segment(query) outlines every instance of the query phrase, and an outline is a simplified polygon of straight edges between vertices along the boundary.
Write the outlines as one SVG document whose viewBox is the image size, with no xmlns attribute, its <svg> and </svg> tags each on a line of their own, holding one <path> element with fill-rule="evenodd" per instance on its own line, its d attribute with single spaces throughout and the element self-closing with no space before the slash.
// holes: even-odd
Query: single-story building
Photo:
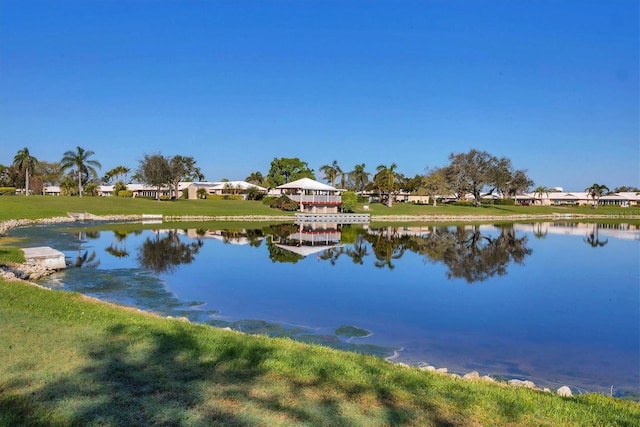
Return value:
<svg viewBox="0 0 640 427">
<path fill-rule="evenodd" d="M 309 178 L 303 178 L 276 187 L 276 191 L 299 203 L 300 208 L 300 212 L 315 213 L 338 213 L 339 209 L 342 204 L 341 191 L 329 185 L 314 180 Z"/>
<path fill-rule="evenodd" d="M 267 189 L 263 187 L 244 181 L 221 181 L 217 182 L 195 182 L 187 183 L 188 199 L 196 199 L 198 190 L 202 188 L 209 195 L 238 194 L 245 195 L 250 188 L 254 188 L 265 194 L 267 193 Z"/>
</svg>

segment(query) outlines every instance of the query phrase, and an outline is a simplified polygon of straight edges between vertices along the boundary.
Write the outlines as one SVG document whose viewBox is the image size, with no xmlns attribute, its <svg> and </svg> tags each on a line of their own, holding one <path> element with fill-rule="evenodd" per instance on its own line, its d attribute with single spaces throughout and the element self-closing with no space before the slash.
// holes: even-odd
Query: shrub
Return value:
<svg viewBox="0 0 640 427">
<path fill-rule="evenodd" d="M 264 197 L 264 193 L 257 188 L 255 187 L 249 187 L 246 192 L 246 199 L 249 200 L 262 200 Z"/>
<path fill-rule="evenodd" d="M 278 209 L 285 211 L 298 211 L 299 207 L 298 203 L 292 200 L 286 196 L 282 196 L 280 197 L 272 199 L 269 204 L 270 207 Z"/>
<path fill-rule="evenodd" d="M 458 201 L 452 202 L 451 205 L 456 206 L 474 206 L 474 204 L 472 201 L 460 200 Z"/>
<path fill-rule="evenodd" d="M 160 195 L 159 200 L 162 201 L 166 201 L 171 200 L 171 197 L 168 195 Z"/>
<path fill-rule="evenodd" d="M 207 199 L 207 190 L 204 188 L 198 188 L 196 192 L 196 197 L 199 199 Z"/>
<path fill-rule="evenodd" d="M 0 196 L 3 196 L 16 195 L 16 188 L 14 187 L 0 187 Z"/>
<path fill-rule="evenodd" d="M 98 187 L 96 183 L 91 182 L 86 185 L 84 189 L 84 194 L 88 196 L 94 196 L 94 197 L 98 195 Z"/>
<path fill-rule="evenodd" d="M 347 191 L 342 194 L 342 211 L 345 212 L 354 212 L 357 204 L 357 197 L 354 191 Z"/>
<path fill-rule="evenodd" d="M 262 199 L 262 203 L 267 206 L 271 206 L 272 201 L 277 198 L 273 196 L 266 196 Z"/>
<path fill-rule="evenodd" d="M 243 195 L 233 194 L 225 194 L 221 195 L 217 194 L 211 194 L 213 195 L 208 195 L 207 194 L 206 199 L 211 200 L 244 200 L 244 199 Z"/>
<path fill-rule="evenodd" d="M 127 190 L 127 187 L 125 183 L 121 181 L 119 181 L 115 183 L 113 191 L 115 195 L 116 194 L 119 195 L 119 192 L 125 190 Z"/>
<path fill-rule="evenodd" d="M 117 192 L 116 195 L 119 197 L 129 198 L 133 197 L 133 192 L 129 190 L 124 189 Z"/>
</svg>

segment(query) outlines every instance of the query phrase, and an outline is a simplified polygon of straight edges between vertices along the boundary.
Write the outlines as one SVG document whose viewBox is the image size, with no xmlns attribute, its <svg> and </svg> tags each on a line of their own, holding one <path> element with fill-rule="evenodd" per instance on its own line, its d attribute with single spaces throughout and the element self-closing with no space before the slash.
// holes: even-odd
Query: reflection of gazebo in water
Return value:
<svg viewBox="0 0 640 427">
<path fill-rule="evenodd" d="M 340 246 L 341 233 L 336 223 L 304 223 L 299 225 L 299 230 L 295 233 L 290 234 L 285 238 L 280 239 L 279 243 L 274 242 L 277 247 L 290 251 L 305 257 L 312 254 L 319 253 L 332 248 Z"/>
<path fill-rule="evenodd" d="M 342 201 L 339 190 L 329 185 L 307 178 L 304 178 L 275 187 L 291 199 L 299 203 L 300 208 L 300 212 L 317 213 L 337 213 Z"/>
</svg>

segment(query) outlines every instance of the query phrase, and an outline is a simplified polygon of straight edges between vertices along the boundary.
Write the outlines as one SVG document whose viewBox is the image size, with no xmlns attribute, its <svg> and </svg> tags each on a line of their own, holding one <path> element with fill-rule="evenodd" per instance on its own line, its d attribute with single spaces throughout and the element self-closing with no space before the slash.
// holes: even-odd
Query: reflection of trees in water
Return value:
<svg viewBox="0 0 640 427">
<path fill-rule="evenodd" d="M 593 228 L 592 228 L 591 232 L 587 233 L 587 234 L 583 241 L 588 244 L 592 247 L 603 247 L 608 243 L 608 239 L 601 241 L 599 237 L 599 230 L 600 226 L 597 224 L 593 224 Z"/>
<path fill-rule="evenodd" d="M 261 244 L 264 237 L 262 230 L 254 229 L 244 229 L 242 230 L 220 230 L 219 233 L 222 237 L 225 244 L 229 244 L 240 241 L 241 241 L 245 238 L 249 245 L 253 247 L 259 247 Z"/>
<path fill-rule="evenodd" d="M 87 268 L 95 268 L 100 264 L 100 260 L 96 260 L 96 252 L 94 251 L 89 252 L 88 249 L 84 251 L 78 251 L 78 256 L 77 254 L 74 264 L 73 262 L 73 266 L 78 268 L 82 267 Z"/>
<path fill-rule="evenodd" d="M 511 261 L 521 265 L 525 258 L 532 253 L 532 250 L 526 247 L 526 237 L 516 238 L 514 228 L 502 228 L 498 237 L 490 237 L 482 234 L 477 226 L 466 230 L 460 226 L 455 232 L 456 244 L 445 251 L 443 262 L 449 267 L 448 277 L 464 278 L 469 283 L 485 280 L 495 275 L 505 275 L 507 266 Z"/>
<path fill-rule="evenodd" d="M 514 227 L 505 227 L 500 229 L 500 234 L 496 237 L 483 234 L 478 226 L 469 228 L 459 227 L 453 229 L 446 227 L 432 227 L 414 235 L 402 232 L 397 228 L 387 228 L 380 230 L 374 230 L 368 234 L 364 234 L 366 240 L 370 243 L 376 259 L 374 266 L 382 268 L 394 269 L 393 260 L 399 259 L 408 251 L 425 256 L 432 264 L 441 262 L 448 266 L 449 270 L 446 275 L 450 278 L 463 278 L 470 283 L 485 280 L 495 275 L 502 275 L 506 274 L 508 264 L 512 262 L 522 264 L 525 258 L 533 252 L 526 245 L 527 237 L 516 238 Z"/>
<path fill-rule="evenodd" d="M 273 238 L 266 240 L 267 249 L 269 253 L 269 258 L 272 262 L 291 263 L 296 263 L 305 257 L 301 255 L 288 250 L 277 246 Z"/>
<path fill-rule="evenodd" d="M 376 258 L 374 266 L 378 268 L 383 268 L 387 267 L 391 270 L 395 268 L 393 261 L 401 258 L 404 254 L 408 246 L 409 236 L 402 235 L 398 233 L 398 228 L 394 227 L 387 227 L 374 234 L 366 234 L 365 237 L 371 245 L 373 254 Z"/>
<path fill-rule="evenodd" d="M 126 242 L 127 236 L 133 231 L 128 231 L 114 230 L 113 232 L 115 240 L 104 250 L 109 254 L 117 258 L 123 258 L 129 256 L 129 253 L 126 248 Z"/>
<path fill-rule="evenodd" d="M 82 245 L 89 239 L 98 239 L 100 236 L 100 231 L 79 231 L 75 233 L 78 241 L 78 249 L 77 254 L 75 260 L 72 265 L 77 268 L 94 268 L 100 265 L 100 259 L 96 260 L 97 255 L 95 251 L 82 250 Z"/>
<path fill-rule="evenodd" d="M 264 234 L 270 237 L 266 239 L 266 244 L 269 255 L 269 259 L 274 263 L 278 262 L 287 263 L 296 263 L 304 258 L 303 256 L 277 246 L 276 243 L 280 243 L 285 238 L 298 231 L 298 226 L 294 224 L 270 224 L 262 230 Z"/>
<path fill-rule="evenodd" d="M 356 264 L 363 265 L 364 258 L 369 255 L 367 243 L 365 239 L 363 234 L 359 233 L 356 237 L 352 247 L 346 249 L 346 253 L 352 260 Z"/>
<path fill-rule="evenodd" d="M 547 238 L 546 237 L 548 232 L 547 225 L 546 223 L 538 222 L 532 224 L 533 230 L 533 234 L 536 238 L 541 239 Z"/>
<path fill-rule="evenodd" d="M 138 261 L 141 267 L 149 269 L 157 273 L 171 272 L 179 265 L 184 264 L 188 264 L 194 261 L 195 257 L 203 243 L 203 241 L 199 239 L 194 242 L 188 243 L 183 242 L 176 230 L 171 230 L 161 238 L 157 231 L 155 239 L 148 237 L 142 245 L 138 254 Z"/>
</svg>

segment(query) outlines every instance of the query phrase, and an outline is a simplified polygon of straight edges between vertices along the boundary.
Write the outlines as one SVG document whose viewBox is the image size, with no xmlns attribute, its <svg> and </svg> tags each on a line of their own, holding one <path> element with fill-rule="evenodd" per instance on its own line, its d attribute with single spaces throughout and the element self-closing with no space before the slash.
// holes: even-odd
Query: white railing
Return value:
<svg viewBox="0 0 640 427">
<path fill-rule="evenodd" d="M 370 223 L 370 214 L 339 213 L 328 214 L 300 213 L 295 213 L 296 224 L 305 223 L 321 223 L 342 224 L 365 223 Z"/>
<path fill-rule="evenodd" d="M 315 203 L 320 204 L 341 204 L 341 196 L 331 195 L 287 195 L 290 199 L 299 203 L 303 203 L 305 204 L 309 203 L 311 204 Z"/>
</svg>

